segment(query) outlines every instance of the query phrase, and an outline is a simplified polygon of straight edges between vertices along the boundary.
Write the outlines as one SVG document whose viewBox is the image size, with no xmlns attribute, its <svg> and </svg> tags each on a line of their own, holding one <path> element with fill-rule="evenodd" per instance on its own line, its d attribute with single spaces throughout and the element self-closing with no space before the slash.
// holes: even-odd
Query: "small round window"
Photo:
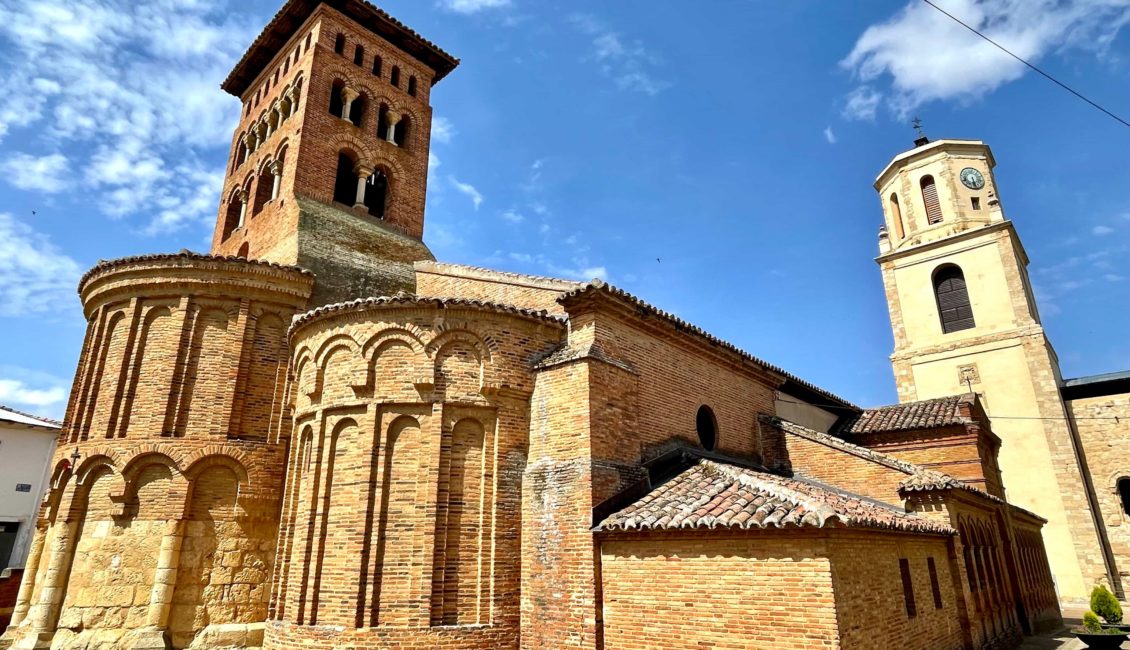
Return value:
<svg viewBox="0 0 1130 650">
<path fill-rule="evenodd" d="M 713 451 L 716 445 L 717 439 L 717 422 L 714 413 L 710 407 L 703 405 L 698 410 L 696 417 L 696 430 L 701 444 L 703 448 L 709 451 Z"/>
</svg>

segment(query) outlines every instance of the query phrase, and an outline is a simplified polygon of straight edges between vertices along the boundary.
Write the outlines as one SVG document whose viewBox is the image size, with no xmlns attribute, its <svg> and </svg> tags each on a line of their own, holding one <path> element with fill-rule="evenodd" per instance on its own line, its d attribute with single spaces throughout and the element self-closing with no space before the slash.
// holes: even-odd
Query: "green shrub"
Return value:
<svg viewBox="0 0 1130 650">
<path fill-rule="evenodd" d="M 1098 616 L 1093 611 L 1086 611 L 1083 616 L 1083 630 L 1088 633 L 1095 634 L 1101 634 L 1103 629 Z"/>
<path fill-rule="evenodd" d="M 1114 595 L 1106 586 L 1101 584 L 1095 586 L 1091 593 L 1090 602 L 1090 607 L 1093 612 L 1104 619 L 1108 624 L 1121 624 L 1123 615 L 1121 607 Z"/>
</svg>

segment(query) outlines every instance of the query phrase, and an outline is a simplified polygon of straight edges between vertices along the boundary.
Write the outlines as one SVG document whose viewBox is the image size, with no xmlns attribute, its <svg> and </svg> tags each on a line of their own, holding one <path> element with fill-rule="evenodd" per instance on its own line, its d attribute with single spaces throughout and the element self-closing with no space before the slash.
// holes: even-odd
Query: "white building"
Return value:
<svg viewBox="0 0 1130 650">
<path fill-rule="evenodd" d="M 35 522 L 39 506 L 50 478 L 51 462 L 56 446 L 61 423 L 50 419 L 34 416 L 0 406 L 0 573 L 9 568 L 23 568 L 35 529 Z"/>
</svg>

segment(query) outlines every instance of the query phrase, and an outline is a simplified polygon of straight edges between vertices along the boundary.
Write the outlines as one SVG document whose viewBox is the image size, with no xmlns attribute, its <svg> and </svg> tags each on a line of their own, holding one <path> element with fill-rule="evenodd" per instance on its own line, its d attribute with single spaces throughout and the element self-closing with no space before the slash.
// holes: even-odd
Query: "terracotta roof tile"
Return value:
<svg viewBox="0 0 1130 650">
<path fill-rule="evenodd" d="M 291 332 L 311 321 L 333 314 L 351 311 L 363 311 L 376 307 L 411 306 L 445 308 L 467 308 L 516 315 L 561 324 L 566 320 L 562 317 L 553 315 L 544 310 L 535 310 L 522 308 L 511 305 L 464 298 L 423 297 L 403 292 L 399 292 L 392 296 L 371 297 L 327 305 L 296 315 L 290 328 Z"/>
<path fill-rule="evenodd" d="M 868 409 L 844 422 L 837 430 L 838 435 L 854 435 L 871 433 L 923 429 L 964 424 L 971 421 L 959 413 L 959 407 L 963 404 L 974 402 L 976 396 L 964 394 Z"/>
<path fill-rule="evenodd" d="M 599 531 L 620 531 L 775 528 L 796 527 L 828 528 L 832 527 L 873 528 L 931 534 L 954 534 L 954 529 L 942 523 L 903 512 L 896 508 L 861 496 L 834 490 L 803 479 L 782 477 L 756 469 L 700 457 L 695 464 L 654 489 L 634 503 L 609 516 L 596 527 Z"/>
</svg>

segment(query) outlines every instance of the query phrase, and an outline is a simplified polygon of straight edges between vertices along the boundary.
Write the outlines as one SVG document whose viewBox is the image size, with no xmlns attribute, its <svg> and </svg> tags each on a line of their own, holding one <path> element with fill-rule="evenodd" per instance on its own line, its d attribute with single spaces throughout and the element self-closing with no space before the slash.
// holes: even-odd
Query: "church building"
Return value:
<svg viewBox="0 0 1130 650">
<path fill-rule="evenodd" d="M 433 87 L 456 68 L 458 60 L 365 0 L 287 0 L 221 86 L 241 101 L 210 253 L 153 254 L 97 263 L 78 283 L 88 330 L 19 594 L 0 648 L 553 649 L 809 648 L 947 650 L 1015 647 L 1024 636 L 1061 627 L 1060 603 L 1082 599 L 1095 581 L 1121 588 L 1120 558 L 1130 551 L 1130 469 L 1113 461 L 1127 431 L 1127 376 L 1063 381 L 1039 322 L 1018 237 L 999 202 L 989 147 L 975 141 L 923 141 L 893 160 L 876 183 L 885 207 L 879 259 L 891 308 L 900 404 L 865 410 L 612 285 L 523 275 L 436 261 L 423 240 Z M 1119 426 L 1093 418 L 1126 412 Z"/>
</svg>

